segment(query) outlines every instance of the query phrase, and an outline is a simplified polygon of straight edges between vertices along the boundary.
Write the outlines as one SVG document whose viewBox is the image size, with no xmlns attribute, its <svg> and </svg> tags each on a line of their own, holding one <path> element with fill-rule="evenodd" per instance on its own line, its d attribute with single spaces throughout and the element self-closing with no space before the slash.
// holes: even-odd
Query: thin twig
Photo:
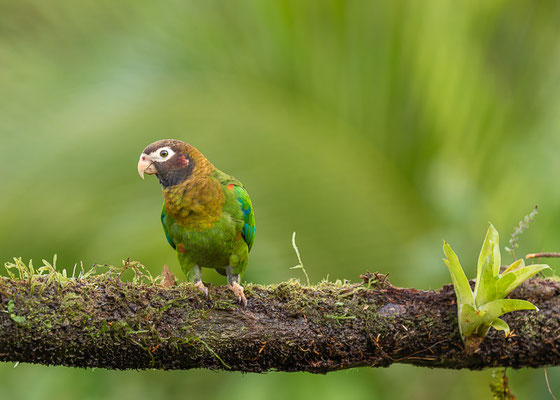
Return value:
<svg viewBox="0 0 560 400">
<path fill-rule="evenodd" d="M 544 369 L 544 373 L 547 386 L 549 392 L 551 396 L 554 400 L 558 400 L 557 399 L 553 393 L 550 386 L 547 373 L 547 369 L 545 367 Z"/>
<path fill-rule="evenodd" d="M 525 259 L 544 258 L 560 258 L 560 252 L 540 252 L 538 253 L 530 253 L 525 256 Z"/>
</svg>

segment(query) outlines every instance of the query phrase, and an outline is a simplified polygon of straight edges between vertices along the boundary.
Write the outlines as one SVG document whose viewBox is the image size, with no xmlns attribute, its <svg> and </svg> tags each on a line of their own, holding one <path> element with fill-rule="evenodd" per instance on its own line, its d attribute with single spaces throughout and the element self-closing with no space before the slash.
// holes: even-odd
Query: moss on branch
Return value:
<svg viewBox="0 0 560 400">
<path fill-rule="evenodd" d="M 534 279 L 514 291 L 513 296 L 531 301 L 540 308 L 539 312 L 516 311 L 505 317 L 513 332 L 508 338 L 498 331 L 491 331 L 475 353 L 465 353 L 458 330 L 455 296 L 452 286 L 446 286 L 439 291 L 424 291 L 393 287 L 380 276 L 367 275 L 362 283 L 348 284 L 324 282 L 315 286 L 303 286 L 294 281 L 267 286 L 246 284 L 247 308 L 240 308 L 229 290 L 223 287 L 210 286 L 210 298 L 205 298 L 193 285 L 186 283 L 169 288 L 150 278 L 143 282 L 136 273 L 133 282 L 123 282 L 115 271 L 99 275 L 83 274 L 78 278 L 68 278 L 50 270 L 42 275 L 19 269 L 19 273 L 0 280 L 0 354 L 0 360 L 56 365 L 121 369 L 180 369 L 203 368 L 252 372 L 281 371 L 304 371 L 320 373 L 360 366 L 385 367 L 397 362 L 429 367 L 482 369 L 487 367 L 506 366 L 517 368 L 560 364 L 559 284 L 555 281 Z"/>
</svg>

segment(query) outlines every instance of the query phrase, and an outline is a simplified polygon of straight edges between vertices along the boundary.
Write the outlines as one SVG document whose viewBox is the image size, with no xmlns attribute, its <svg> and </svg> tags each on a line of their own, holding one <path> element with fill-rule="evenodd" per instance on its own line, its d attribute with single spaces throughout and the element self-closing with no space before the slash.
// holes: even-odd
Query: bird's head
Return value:
<svg viewBox="0 0 560 400">
<path fill-rule="evenodd" d="M 180 184 L 191 176 L 197 162 L 195 153 L 199 153 L 191 146 L 179 140 L 165 139 L 153 143 L 149 145 L 143 150 L 138 163 L 138 173 L 143 179 L 145 174 L 151 175 L 154 174 L 158 177 L 160 183 L 164 188 Z"/>
</svg>

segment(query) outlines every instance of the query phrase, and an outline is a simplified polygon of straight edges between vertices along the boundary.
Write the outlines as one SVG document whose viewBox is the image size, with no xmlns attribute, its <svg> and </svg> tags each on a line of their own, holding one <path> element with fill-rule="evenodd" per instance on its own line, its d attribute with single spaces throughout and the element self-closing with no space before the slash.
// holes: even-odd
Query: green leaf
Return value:
<svg viewBox="0 0 560 400">
<path fill-rule="evenodd" d="M 507 290 L 510 285 L 516 280 L 516 276 L 514 272 L 508 272 L 500 277 L 498 281 L 496 283 L 496 297 L 497 299 L 501 298 L 505 298 L 508 292 L 506 293 Z"/>
<path fill-rule="evenodd" d="M 14 300 L 10 299 L 7 306 L 7 309 L 11 319 L 15 322 L 18 323 L 22 323 L 26 320 L 24 316 L 17 316 L 17 315 L 13 313 L 15 306 Z"/>
<path fill-rule="evenodd" d="M 504 314 L 512 311 L 523 310 L 539 310 L 536 306 L 529 302 L 524 300 L 514 299 L 500 299 L 489 302 L 483 305 L 479 308 L 480 311 L 484 311 L 486 313 L 482 316 L 486 324 L 491 324 L 493 320 Z"/>
<path fill-rule="evenodd" d="M 474 301 L 473 294 L 466 276 L 460 264 L 457 256 L 446 241 L 445 243 L 444 241 L 443 250 L 447 258 L 444 262 L 447 266 L 450 272 L 454 288 L 457 298 L 458 305 L 469 304 L 474 306 Z"/>
<path fill-rule="evenodd" d="M 495 329 L 497 330 L 504 331 L 506 335 L 506 336 L 510 333 L 510 329 L 508 324 L 506 322 L 499 318 L 495 318 L 491 323 L 491 326 Z"/>
<path fill-rule="evenodd" d="M 10 316 L 13 321 L 17 323 L 21 323 L 25 322 L 26 318 L 23 316 L 19 316 L 12 314 Z"/>
<path fill-rule="evenodd" d="M 519 259 L 515 261 L 503 272 L 503 274 L 502 275 L 514 270 L 520 267 L 524 267 L 525 265 L 524 259 Z"/>
<path fill-rule="evenodd" d="M 10 314 L 13 312 L 14 308 L 15 305 L 13 300 L 11 299 L 10 299 L 7 306 L 7 309 Z"/>
<path fill-rule="evenodd" d="M 484 261 L 480 268 L 481 272 L 480 276 L 476 283 L 474 292 L 475 300 L 475 304 L 478 308 L 483 304 L 496 299 L 496 278 L 493 273 L 494 254 L 491 251 L 489 255 Z M 492 243 L 491 248 L 495 247 Z"/>
<path fill-rule="evenodd" d="M 495 242 L 493 239 L 494 247 L 492 248 L 493 256 L 493 276 L 497 279 L 499 276 L 501 265 L 501 254 L 499 244 L 499 238 L 498 233 L 493 226 L 492 224 L 491 227 L 495 232 Z"/>
<path fill-rule="evenodd" d="M 494 226 L 490 224 L 485 237 L 478 260 L 477 269 L 477 283 L 480 278 L 482 273 L 482 269 L 484 262 L 489 255 L 494 254 L 493 269 L 494 275 L 498 275 L 501 261 L 501 257 L 499 249 L 499 235 L 497 231 Z M 476 293 L 476 287 L 475 290 Z"/>
<path fill-rule="evenodd" d="M 504 292 L 506 296 L 507 295 L 523 282 L 529 279 L 536 274 L 541 271 L 545 269 L 550 269 L 549 265 L 543 264 L 532 264 L 515 270 L 510 272 L 514 274 L 515 278 L 514 282 L 509 285 Z"/>
<path fill-rule="evenodd" d="M 474 309 L 472 305 L 468 304 L 464 304 L 461 306 L 459 306 L 459 311 L 458 315 L 459 319 L 459 327 L 461 335 L 464 341 L 469 337 L 476 333 L 479 328 L 483 322 L 482 318 L 486 312 L 481 312 Z"/>
</svg>

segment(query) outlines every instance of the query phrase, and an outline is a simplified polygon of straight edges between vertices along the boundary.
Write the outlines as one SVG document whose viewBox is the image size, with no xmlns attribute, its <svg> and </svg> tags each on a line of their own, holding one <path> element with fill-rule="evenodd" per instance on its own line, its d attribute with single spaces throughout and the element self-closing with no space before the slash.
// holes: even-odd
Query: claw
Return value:
<svg viewBox="0 0 560 400">
<path fill-rule="evenodd" d="M 242 286 L 235 282 L 234 282 L 227 286 L 231 290 L 232 290 L 236 297 L 239 303 L 241 303 L 243 307 L 247 307 L 247 302 L 246 298 L 244 294 L 244 290 Z"/>
<path fill-rule="evenodd" d="M 200 281 L 194 284 L 194 286 L 198 288 L 205 296 L 206 297 L 208 297 L 208 288 L 204 285 L 202 281 Z"/>
</svg>

